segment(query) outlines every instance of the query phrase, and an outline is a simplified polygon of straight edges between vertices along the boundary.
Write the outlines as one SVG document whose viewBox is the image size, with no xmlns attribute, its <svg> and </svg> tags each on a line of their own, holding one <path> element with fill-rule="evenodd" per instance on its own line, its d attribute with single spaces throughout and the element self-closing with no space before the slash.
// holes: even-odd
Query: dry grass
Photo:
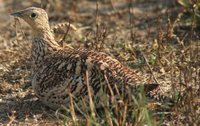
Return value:
<svg viewBox="0 0 200 126">
<path fill-rule="evenodd" d="M 70 109 L 65 108 L 64 114 L 62 113 L 62 118 L 55 112 L 46 107 L 35 98 L 34 93 L 31 88 L 30 79 L 30 43 L 29 41 L 31 32 L 27 26 L 17 24 L 17 28 L 15 28 L 13 19 L 8 16 L 8 12 L 17 8 L 24 8 L 31 5 L 40 6 L 40 0 L 27 0 L 23 1 L 15 0 L 8 0 L 5 2 L 0 1 L 0 5 L 4 3 L 4 10 L 0 11 L 1 15 L 0 22 L 0 108 L 0 124 L 37 125 L 107 125 L 157 125 L 163 124 L 176 125 L 200 125 L 200 119 L 200 49 L 199 30 L 185 24 L 181 23 L 178 16 L 182 11 L 180 7 L 169 0 L 167 2 L 173 4 L 164 4 L 155 0 L 145 1 L 134 1 L 130 4 L 121 0 L 114 0 L 92 1 L 81 1 L 75 0 L 70 2 L 65 0 L 61 0 L 54 5 L 54 0 L 49 0 L 43 1 L 42 6 L 46 8 L 50 16 L 50 22 L 54 24 L 68 21 L 77 27 L 77 31 L 69 30 L 64 38 L 64 44 L 69 44 L 73 47 L 82 47 L 105 52 L 131 67 L 143 77 L 145 82 L 154 80 L 160 84 L 164 94 L 173 96 L 176 104 L 171 108 L 166 109 L 167 104 L 158 108 L 153 104 L 148 104 L 143 94 L 140 94 L 137 100 L 133 97 L 134 101 L 134 105 L 130 107 L 124 102 L 116 103 L 110 108 L 105 107 L 101 110 L 95 110 L 95 106 L 93 106 L 93 100 L 90 96 L 90 106 L 75 112 L 76 106 L 73 102 L 73 97 L 70 104 L 72 105 Z"/>
</svg>

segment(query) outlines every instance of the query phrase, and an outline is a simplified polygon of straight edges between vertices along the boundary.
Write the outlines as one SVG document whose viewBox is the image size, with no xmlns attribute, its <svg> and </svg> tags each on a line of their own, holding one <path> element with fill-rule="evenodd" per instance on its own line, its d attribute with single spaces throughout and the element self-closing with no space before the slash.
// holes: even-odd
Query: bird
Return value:
<svg viewBox="0 0 200 126">
<path fill-rule="evenodd" d="M 56 109 L 62 106 L 68 107 L 72 97 L 74 103 L 80 106 L 82 101 L 89 101 L 90 95 L 94 100 L 95 106 L 100 106 L 104 105 L 106 99 L 104 95 L 109 98 L 124 94 L 125 99 L 130 94 L 137 97 L 142 86 L 144 89 L 145 95 L 153 99 L 165 99 L 162 94 L 156 92 L 160 85 L 155 83 L 149 84 L 141 84 L 140 81 L 141 81 L 140 76 L 135 73 L 132 69 L 126 66 L 121 63 L 116 59 L 102 52 L 98 52 L 93 50 L 89 50 L 82 48 L 77 49 L 65 47 L 66 48 L 61 47 L 55 39 L 50 27 L 49 23 L 48 14 L 44 9 L 35 7 L 29 7 L 29 8 L 11 13 L 12 16 L 23 19 L 30 26 L 32 30 L 32 38 L 31 57 L 32 65 L 31 63 L 32 74 L 32 78 L 31 83 L 36 96 L 45 104 L 51 108 Z"/>
<path fill-rule="evenodd" d="M 71 32 L 71 35 L 74 35 L 72 36 L 78 39 L 81 38 L 81 30 L 82 32 L 83 28 L 80 29 L 79 27 L 79 29 L 75 27 L 75 26 L 68 22 L 61 22 L 63 23 L 58 23 L 52 26 L 51 31 L 53 32 L 55 40 L 60 44 L 58 45 L 64 46 L 62 47 L 67 46 L 71 48 L 73 48 L 69 45 L 64 43 L 64 41 L 66 37 L 66 36 L 70 35 Z M 85 29 L 88 27 L 84 28 Z"/>
</svg>

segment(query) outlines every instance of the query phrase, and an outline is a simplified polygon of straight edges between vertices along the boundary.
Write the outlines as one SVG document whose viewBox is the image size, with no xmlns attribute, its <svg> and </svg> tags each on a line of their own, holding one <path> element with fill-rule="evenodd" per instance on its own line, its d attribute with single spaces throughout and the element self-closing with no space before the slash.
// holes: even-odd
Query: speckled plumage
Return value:
<svg viewBox="0 0 200 126">
<path fill-rule="evenodd" d="M 141 78 L 135 74 L 132 70 L 124 66 L 117 60 L 103 53 L 83 49 L 61 48 L 55 40 L 48 23 L 48 17 L 46 13 L 43 9 L 32 7 L 26 9 L 12 14 L 25 20 L 31 27 L 33 31 L 32 52 L 32 85 L 35 93 L 39 98 L 42 101 L 52 108 L 57 108 L 62 105 L 66 106 L 70 105 L 70 99 L 69 95 L 72 94 L 74 100 L 77 104 L 83 99 L 88 99 L 88 91 L 86 83 L 88 79 L 92 95 L 96 100 L 97 106 L 105 102 L 103 95 L 105 94 L 112 95 L 123 94 L 127 95 L 129 91 L 132 95 L 137 95 L 141 85 L 139 82 Z M 156 97 L 160 98 L 160 95 L 152 92 L 155 88 L 156 90 L 158 86 L 156 83 L 151 85 L 145 85 L 145 90 L 149 96 Z M 112 90 L 111 92 L 110 87 Z"/>
</svg>

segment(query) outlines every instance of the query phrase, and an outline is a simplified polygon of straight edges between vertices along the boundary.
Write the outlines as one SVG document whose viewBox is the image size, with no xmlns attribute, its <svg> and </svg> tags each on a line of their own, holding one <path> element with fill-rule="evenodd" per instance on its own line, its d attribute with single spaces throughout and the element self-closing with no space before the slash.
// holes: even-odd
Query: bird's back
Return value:
<svg viewBox="0 0 200 126">
<path fill-rule="evenodd" d="M 62 50 L 59 50 L 46 57 L 42 63 L 41 67 L 36 69 L 34 75 L 32 83 L 37 95 L 42 99 L 48 103 L 48 101 L 54 104 L 62 104 L 67 105 L 70 99 L 69 94 L 73 96 L 75 101 L 79 102 L 81 98 L 88 99 L 88 94 L 87 81 L 91 88 L 92 94 L 97 99 L 96 102 L 101 102 L 102 100 L 101 98 L 105 93 L 111 95 L 111 94 L 115 95 L 124 93 L 128 92 L 127 89 L 131 89 L 132 96 L 138 93 L 137 91 L 140 84 L 138 79 L 141 79 L 132 70 L 124 66 L 117 60 L 103 53 L 93 51 L 89 51 L 84 49 L 66 49 Z"/>
</svg>

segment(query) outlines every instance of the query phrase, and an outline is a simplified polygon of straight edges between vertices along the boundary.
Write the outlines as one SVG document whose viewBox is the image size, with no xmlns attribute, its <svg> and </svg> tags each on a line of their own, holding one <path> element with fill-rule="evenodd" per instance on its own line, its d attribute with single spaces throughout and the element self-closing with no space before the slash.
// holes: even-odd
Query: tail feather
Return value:
<svg viewBox="0 0 200 126">
<path fill-rule="evenodd" d="M 158 88 L 159 86 L 159 84 L 144 84 L 144 90 L 145 92 L 149 92 L 154 90 Z"/>
<path fill-rule="evenodd" d="M 158 86 L 157 89 L 152 90 L 146 93 L 146 97 L 150 100 L 152 100 L 158 102 L 165 103 L 169 105 L 174 105 L 174 101 L 171 97 L 164 94 L 163 93 Z"/>
</svg>

